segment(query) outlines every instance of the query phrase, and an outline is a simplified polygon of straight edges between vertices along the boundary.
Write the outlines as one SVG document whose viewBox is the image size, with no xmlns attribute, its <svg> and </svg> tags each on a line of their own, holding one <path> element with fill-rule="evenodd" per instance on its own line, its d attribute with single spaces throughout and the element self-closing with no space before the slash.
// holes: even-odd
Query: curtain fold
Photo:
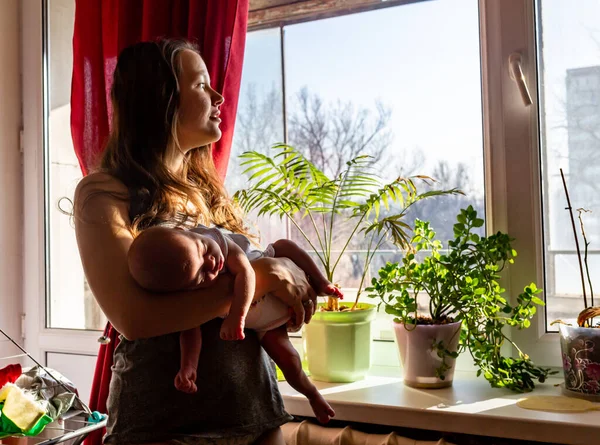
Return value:
<svg viewBox="0 0 600 445">
<path fill-rule="evenodd" d="M 139 41 L 147 41 L 162 37 L 186 38 L 198 44 L 202 56 L 210 73 L 212 86 L 226 98 L 221 110 L 221 123 L 222 137 L 212 148 L 215 165 L 223 180 L 227 171 L 240 87 L 248 16 L 248 0 L 75 0 L 75 20 L 73 42 L 73 69 L 71 99 L 71 131 L 75 151 L 84 176 L 96 167 L 108 136 L 112 112 L 110 101 L 111 82 L 118 54 L 123 48 Z M 110 381 L 113 352 L 118 343 L 118 332 L 109 324 L 106 331 L 111 339 L 110 344 L 100 346 L 90 399 L 90 409 L 106 412 L 106 400 Z M 103 431 L 87 437 L 85 445 L 100 445 Z"/>
</svg>

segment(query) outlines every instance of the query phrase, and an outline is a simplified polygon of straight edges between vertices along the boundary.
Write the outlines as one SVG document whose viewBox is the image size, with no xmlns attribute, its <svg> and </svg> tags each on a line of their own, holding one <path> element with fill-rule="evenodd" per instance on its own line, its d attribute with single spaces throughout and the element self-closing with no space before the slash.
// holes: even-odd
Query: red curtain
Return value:
<svg viewBox="0 0 600 445">
<path fill-rule="evenodd" d="M 101 413 L 107 413 L 107 400 L 111 375 L 111 369 L 113 362 L 113 353 L 119 342 L 118 332 L 108 322 L 104 332 L 110 340 L 109 344 L 104 344 L 100 346 L 95 369 L 90 396 L 89 405 L 92 411 L 97 411 Z M 101 445 L 105 429 L 102 429 L 89 434 L 85 441 L 85 445 Z"/>
<path fill-rule="evenodd" d="M 227 169 L 238 101 L 248 16 L 248 0 L 76 0 L 75 26 L 73 44 L 74 57 L 71 104 L 71 125 L 74 148 L 84 174 L 93 169 L 105 144 L 109 129 L 110 117 L 110 92 L 112 76 L 119 51 L 130 44 L 160 37 L 183 37 L 198 43 L 202 56 L 208 67 L 213 87 L 224 95 L 225 102 L 221 109 L 221 126 L 223 137 L 213 147 L 214 162 L 219 172 L 223 178 Z"/>
<path fill-rule="evenodd" d="M 76 6 L 73 45 L 73 69 L 71 107 L 71 126 L 74 148 L 84 175 L 94 169 L 107 139 L 111 117 L 110 100 L 111 81 L 118 54 L 123 48 L 136 42 L 152 40 L 158 37 L 173 37 L 186 38 L 197 43 L 210 74 L 213 87 L 224 95 L 225 102 L 221 109 L 222 139 L 213 146 L 213 158 L 221 177 L 225 177 L 229 157 L 239 93 L 248 17 L 248 0 L 76 0 Z M 106 331 L 111 342 L 100 347 L 90 398 L 90 409 L 105 412 L 114 349 L 118 343 L 118 333 L 109 324 Z M 88 436 L 87 445 L 100 445 L 102 432 Z"/>
</svg>

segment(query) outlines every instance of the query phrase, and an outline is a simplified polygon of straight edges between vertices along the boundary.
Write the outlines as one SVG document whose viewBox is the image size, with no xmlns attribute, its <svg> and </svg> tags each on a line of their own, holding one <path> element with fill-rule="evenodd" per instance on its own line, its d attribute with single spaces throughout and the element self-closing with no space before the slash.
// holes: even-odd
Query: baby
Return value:
<svg viewBox="0 0 600 445">
<path fill-rule="evenodd" d="M 190 230 L 162 227 L 154 227 L 141 232 L 131 245 L 128 256 L 130 272 L 139 285 L 153 292 L 167 292 L 211 287 L 220 273 L 229 272 L 234 276 L 234 295 L 229 314 L 225 314 L 220 333 L 223 340 L 244 340 L 244 328 L 248 327 L 257 331 L 264 349 L 280 368 L 291 386 L 307 397 L 318 420 L 323 423 L 328 422 L 335 413 L 303 371 L 299 355 L 289 340 L 286 325 L 290 318 L 289 307 L 273 295 L 268 294 L 252 304 L 255 288 L 255 277 L 250 262 L 261 257 L 288 257 L 310 277 L 311 283 L 318 295 L 328 295 L 343 298 L 341 291 L 330 283 L 307 253 L 290 240 L 282 239 L 268 246 L 264 252 L 254 249 L 246 236 L 226 232 L 219 229 L 200 226 Z M 196 392 L 197 388 L 195 383 L 202 340 L 201 328 L 197 327 L 180 333 L 181 359 L 181 368 L 175 379 L 175 388 L 188 393 Z"/>
</svg>

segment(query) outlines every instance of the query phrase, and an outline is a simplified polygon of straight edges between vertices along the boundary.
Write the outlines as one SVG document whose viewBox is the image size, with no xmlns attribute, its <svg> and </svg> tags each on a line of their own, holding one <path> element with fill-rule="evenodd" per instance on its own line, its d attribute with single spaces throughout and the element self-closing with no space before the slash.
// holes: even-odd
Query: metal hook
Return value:
<svg viewBox="0 0 600 445">
<path fill-rule="evenodd" d="M 97 339 L 98 343 L 105 345 L 109 344 L 111 341 L 110 337 L 108 336 L 109 332 L 109 325 L 108 323 L 105 327 L 104 331 L 102 336 Z"/>
<path fill-rule="evenodd" d="M 111 341 L 112 340 L 108 337 L 104 335 L 102 335 L 102 336 L 97 339 L 99 340 L 97 340 L 100 344 L 105 345 L 109 344 Z"/>
</svg>

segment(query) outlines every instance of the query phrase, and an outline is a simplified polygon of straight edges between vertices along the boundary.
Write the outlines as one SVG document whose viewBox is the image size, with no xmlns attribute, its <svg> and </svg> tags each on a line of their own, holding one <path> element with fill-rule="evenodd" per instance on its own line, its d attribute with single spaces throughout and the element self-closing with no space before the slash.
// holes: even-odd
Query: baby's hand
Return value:
<svg viewBox="0 0 600 445">
<path fill-rule="evenodd" d="M 196 393 L 197 391 L 196 381 L 197 377 L 197 369 L 190 366 L 186 366 L 181 368 L 177 375 L 175 379 L 175 387 L 179 390 L 186 393 L 191 394 Z"/>
<path fill-rule="evenodd" d="M 340 289 L 327 280 L 322 281 L 324 282 L 315 282 L 314 285 L 315 292 L 319 295 L 325 295 L 335 297 L 343 300 L 343 294 Z"/>
<path fill-rule="evenodd" d="M 221 339 L 226 340 L 243 340 L 245 337 L 244 331 L 245 321 L 245 317 L 239 318 L 227 316 L 223 322 L 221 327 L 220 334 Z"/>
</svg>

